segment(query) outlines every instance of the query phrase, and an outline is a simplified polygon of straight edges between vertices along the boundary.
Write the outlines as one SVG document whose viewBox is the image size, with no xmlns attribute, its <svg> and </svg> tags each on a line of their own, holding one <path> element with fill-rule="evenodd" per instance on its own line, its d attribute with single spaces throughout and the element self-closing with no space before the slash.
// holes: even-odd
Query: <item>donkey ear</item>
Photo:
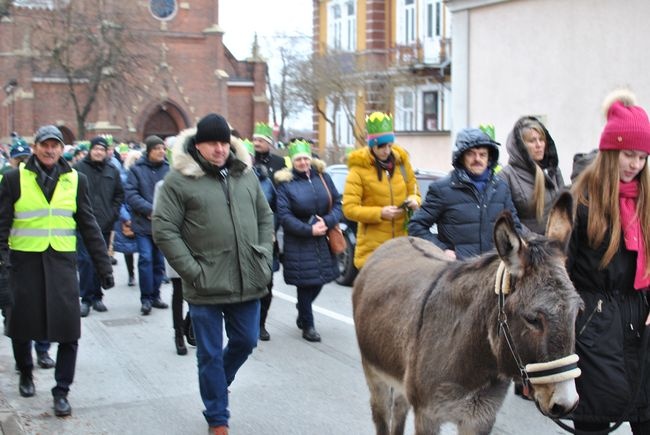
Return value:
<svg viewBox="0 0 650 435">
<path fill-rule="evenodd" d="M 514 221 L 509 211 L 503 211 L 498 218 L 495 224 L 493 233 L 495 246 L 499 256 L 509 269 L 511 275 L 519 277 L 522 275 L 524 269 L 523 258 L 523 252 L 525 245 L 515 229 Z"/>
<path fill-rule="evenodd" d="M 572 230 L 573 222 L 574 218 L 573 213 L 573 199 L 571 194 L 567 191 L 563 191 L 557 198 L 549 214 L 546 231 L 546 237 L 550 240 L 555 241 L 559 243 L 564 253 L 567 253 L 568 244 Z"/>
</svg>

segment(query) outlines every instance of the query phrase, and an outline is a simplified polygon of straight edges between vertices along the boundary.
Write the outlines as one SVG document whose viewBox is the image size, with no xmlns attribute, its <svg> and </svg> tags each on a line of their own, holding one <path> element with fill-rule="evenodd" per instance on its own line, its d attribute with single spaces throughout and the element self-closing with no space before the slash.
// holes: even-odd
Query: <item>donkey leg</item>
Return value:
<svg viewBox="0 0 650 435">
<path fill-rule="evenodd" d="M 391 435 L 404 435 L 405 424 L 407 416 L 410 406 L 405 396 L 394 390 L 393 393 L 394 397 L 393 398 L 392 414 L 391 427 Z"/>
<path fill-rule="evenodd" d="M 434 416 L 433 410 L 427 406 L 423 406 L 419 407 L 414 407 L 415 427 L 415 435 L 436 435 L 440 433 L 441 426 L 442 422 L 438 416 Z"/>
<path fill-rule="evenodd" d="M 367 383 L 370 393 L 370 401 L 373 421 L 375 425 L 377 435 L 389 435 L 389 422 L 391 410 L 391 389 L 389 385 L 384 382 L 374 369 L 363 362 L 363 366 Z"/>
</svg>

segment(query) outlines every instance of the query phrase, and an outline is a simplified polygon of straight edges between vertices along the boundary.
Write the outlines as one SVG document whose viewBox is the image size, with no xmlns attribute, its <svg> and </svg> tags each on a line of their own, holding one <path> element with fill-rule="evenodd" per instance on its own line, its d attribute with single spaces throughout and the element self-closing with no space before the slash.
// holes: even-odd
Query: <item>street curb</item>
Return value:
<svg viewBox="0 0 650 435">
<path fill-rule="evenodd" d="M 17 413 L 11 410 L 0 410 L 0 432 L 4 435 L 20 435 L 25 434 L 25 432 L 19 417 Z"/>
</svg>

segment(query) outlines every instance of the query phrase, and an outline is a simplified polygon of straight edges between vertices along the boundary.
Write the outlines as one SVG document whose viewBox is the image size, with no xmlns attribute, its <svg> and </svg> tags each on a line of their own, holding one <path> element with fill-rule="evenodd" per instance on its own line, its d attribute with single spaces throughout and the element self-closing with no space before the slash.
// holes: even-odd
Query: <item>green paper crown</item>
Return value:
<svg viewBox="0 0 650 435">
<path fill-rule="evenodd" d="M 110 134 L 104 134 L 102 135 L 101 135 L 106 141 L 109 147 L 113 145 L 114 141 L 114 139 L 112 135 Z"/>
<path fill-rule="evenodd" d="M 83 140 L 85 141 L 80 141 L 77 143 L 76 148 L 77 150 L 81 150 L 88 151 L 90 148 L 90 141 L 89 141 Z"/>
<path fill-rule="evenodd" d="M 248 139 L 243 139 L 242 142 L 249 154 L 254 154 L 254 144 Z"/>
<path fill-rule="evenodd" d="M 489 136 L 491 140 L 495 141 L 495 128 L 493 124 L 481 124 L 480 123 L 479 128 L 481 130 Z"/>
<path fill-rule="evenodd" d="M 129 151 L 130 149 L 128 145 L 129 144 L 124 143 L 120 143 L 118 146 L 118 152 L 121 153 L 125 153 Z"/>
<path fill-rule="evenodd" d="M 385 133 L 393 133 L 393 117 L 389 114 L 384 113 L 380 112 L 374 112 L 366 117 L 366 123 L 367 131 L 368 135 L 380 134 Z"/>
<path fill-rule="evenodd" d="M 273 131 L 271 126 L 265 123 L 260 122 L 255 124 L 254 132 L 254 136 L 257 135 L 266 137 L 271 138 L 273 138 Z"/>
<path fill-rule="evenodd" d="M 288 146 L 288 151 L 289 155 L 292 160 L 296 157 L 300 155 L 305 155 L 311 158 L 311 145 L 307 141 L 303 140 L 296 140 L 291 142 Z"/>
</svg>

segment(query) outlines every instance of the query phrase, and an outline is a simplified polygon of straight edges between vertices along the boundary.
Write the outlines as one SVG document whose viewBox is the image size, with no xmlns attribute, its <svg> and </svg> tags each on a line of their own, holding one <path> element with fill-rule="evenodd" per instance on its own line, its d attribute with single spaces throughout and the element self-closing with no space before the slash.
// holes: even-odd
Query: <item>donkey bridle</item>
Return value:
<svg viewBox="0 0 650 435">
<path fill-rule="evenodd" d="M 503 335 L 519 371 L 523 383 L 525 388 L 529 389 L 536 384 L 541 384 L 554 383 L 577 378 L 582 373 L 577 365 L 579 358 L 575 353 L 555 360 L 539 363 L 532 363 L 524 365 L 516 349 L 507 321 L 507 316 L 505 312 L 505 297 L 510 291 L 510 274 L 505 263 L 501 260 L 496 274 L 495 285 L 495 291 L 498 296 L 498 323 L 499 333 Z"/>
</svg>

